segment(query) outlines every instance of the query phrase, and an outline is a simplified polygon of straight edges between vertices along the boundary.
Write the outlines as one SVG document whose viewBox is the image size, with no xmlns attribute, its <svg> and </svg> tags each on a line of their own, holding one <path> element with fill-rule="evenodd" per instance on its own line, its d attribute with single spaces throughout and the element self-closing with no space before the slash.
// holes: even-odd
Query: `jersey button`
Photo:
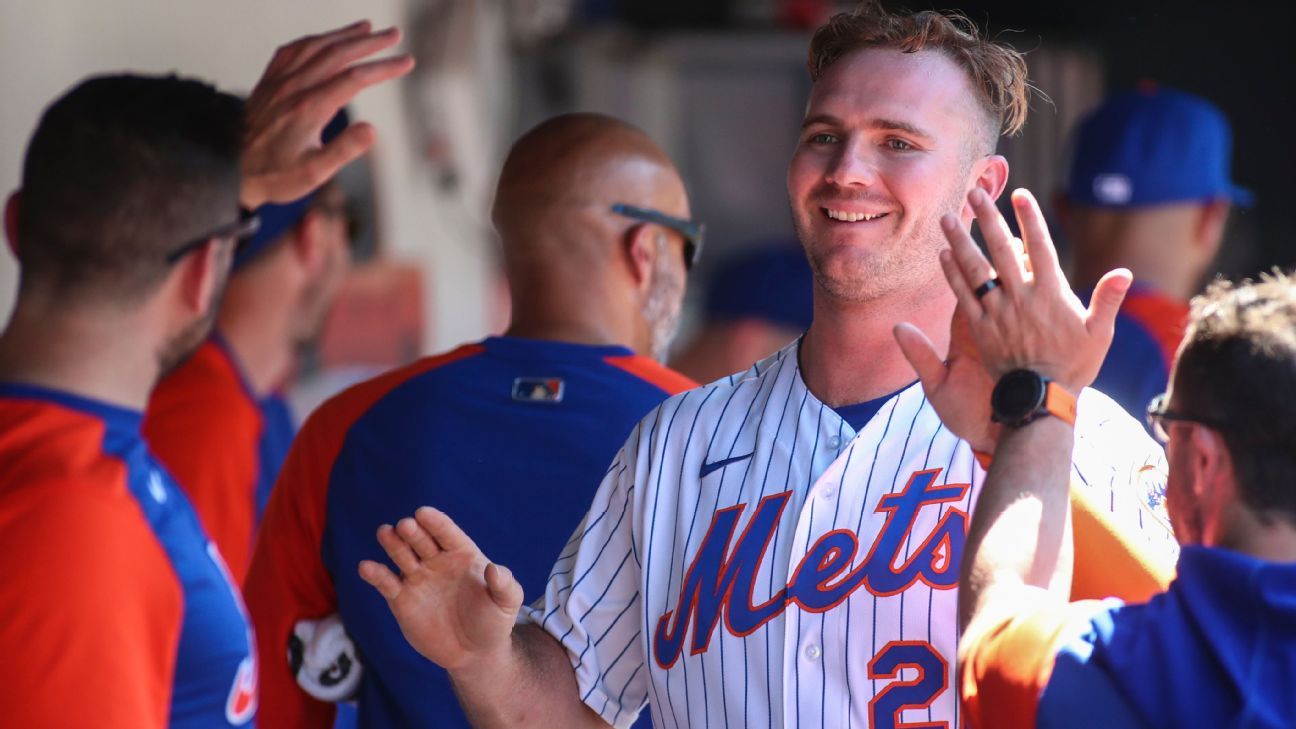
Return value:
<svg viewBox="0 0 1296 729">
<path fill-rule="evenodd" d="M 822 653 L 821 649 L 818 645 L 812 644 L 806 647 L 804 651 L 805 657 L 810 661 L 816 661 L 821 657 Z"/>
<path fill-rule="evenodd" d="M 841 445 L 841 440 L 838 436 L 833 436 L 827 441 L 828 448 L 833 449 L 838 449 Z"/>
<path fill-rule="evenodd" d="M 825 486 L 820 492 L 820 496 L 825 499 L 830 499 L 835 496 L 836 491 L 835 487 L 829 486 Z"/>
</svg>

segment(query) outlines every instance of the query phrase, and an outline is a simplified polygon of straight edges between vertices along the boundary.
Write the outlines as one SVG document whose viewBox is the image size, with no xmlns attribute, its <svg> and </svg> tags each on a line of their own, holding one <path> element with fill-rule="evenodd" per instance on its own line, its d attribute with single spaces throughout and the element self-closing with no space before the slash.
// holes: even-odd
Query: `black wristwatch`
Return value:
<svg viewBox="0 0 1296 729">
<path fill-rule="evenodd" d="M 1029 369 L 1019 369 L 1008 372 L 1000 379 L 991 394 L 992 421 L 1013 427 L 1020 427 L 1046 415 L 1053 415 L 1074 426 L 1076 416 L 1076 398 L 1064 388 L 1043 375 Z"/>
</svg>

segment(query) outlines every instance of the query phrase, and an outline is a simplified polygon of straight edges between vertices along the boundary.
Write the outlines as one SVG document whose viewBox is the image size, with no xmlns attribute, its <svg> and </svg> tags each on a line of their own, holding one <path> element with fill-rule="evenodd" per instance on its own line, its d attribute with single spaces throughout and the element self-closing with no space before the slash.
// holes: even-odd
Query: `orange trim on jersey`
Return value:
<svg viewBox="0 0 1296 729">
<path fill-rule="evenodd" d="M 1120 311 L 1138 322 L 1155 340 L 1163 353 L 1167 368 L 1173 360 L 1184 334 L 1190 308 L 1186 303 L 1156 292 L 1133 292 L 1125 299 Z"/>
<path fill-rule="evenodd" d="M 106 729 L 166 729 L 183 611 L 183 592 L 169 559 L 126 485 L 126 464 L 102 452 L 103 422 L 47 404 L 7 401 L 0 405 L 0 576 L 0 693 L 0 716 L 7 727 L 102 727 Z"/>
<path fill-rule="evenodd" d="M 975 637 L 961 646 L 962 662 L 959 669 L 958 684 L 967 726 L 976 729 L 1035 729 L 1039 698 L 1049 681 L 1057 652 L 1070 634 L 1068 628 L 1092 616 L 1098 606 L 1093 601 L 1048 605 L 1021 611 Z"/>
<path fill-rule="evenodd" d="M 1086 487 L 1073 485 L 1070 491 L 1075 559 L 1072 579 L 1071 600 L 1081 600 L 1117 597 L 1129 603 L 1140 603 L 1167 589 L 1175 574 L 1175 565 L 1169 554 L 1158 553 L 1147 546 L 1145 534 L 1114 520 L 1106 504 L 1094 502 L 1094 495 Z"/>
<path fill-rule="evenodd" d="M 329 477 L 350 428 L 378 401 L 406 381 L 435 369 L 486 351 L 481 344 L 470 344 L 438 356 L 430 357 L 350 388 L 320 406 L 306 422 L 293 443 L 267 505 L 260 533 L 244 589 L 261 657 L 261 696 L 257 720 L 260 729 L 332 727 L 335 705 L 313 699 L 299 688 L 284 658 L 288 640 L 296 621 L 322 618 L 337 611 L 335 589 L 319 555 L 325 525 Z"/>
<path fill-rule="evenodd" d="M 698 383 L 687 377 L 647 357 L 639 355 L 620 355 L 606 357 L 605 362 L 629 373 L 661 389 L 671 395 L 677 394 L 698 387 Z"/>
<path fill-rule="evenodd" d="M 153 393 L 141 430 L 154 455 L 186 492 L 207 533 L 217 545 L 237 584 L 245 578 L 254 542 L 256 511 L 256 491 L 259 475 L 259 443 L 264 425 L 260 412 L 243 385 L 235 365 L 217 344 L 208 340 L 184 364 L 161 381 Z"/>
</svg>

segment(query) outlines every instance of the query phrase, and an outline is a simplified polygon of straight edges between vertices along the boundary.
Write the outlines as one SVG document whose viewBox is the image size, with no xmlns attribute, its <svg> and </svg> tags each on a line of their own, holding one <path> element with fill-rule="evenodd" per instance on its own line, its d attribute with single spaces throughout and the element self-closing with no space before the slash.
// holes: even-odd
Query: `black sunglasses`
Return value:
<svg viewBox="0 0 1296 729">
<path fill-rule="evenodd" d="M 241 215 L 238 220 L 220 226 L 194 239 L 187 242 L 167 253 L 165 258 L 166 264 L 173 264 L 189 253 L 214 239 L 232 239 L 239 242 L 251 237 L 259 229 L 260 219 L 254 214 Z"/>
<path fill-rule="evenodd" d="M 1168 442 L 1169 436 L 1165 426 L 1165 422 L 1183 422 L 1200 424 L 1219 429 L 1223 428 L 1219 420 L 1199 417 L 1173 411 L 1168 408 L 1168 398 L 1166 393 L 1162 393 L 1154 398 L 1148 405 L 1146 415 L 1149 429 L 1155 438 L 1164 445 Z"/>
<path fill-rule="evenodd" d="M 684 240 L 684 251 L 686 270 L 691 270 L 700 256 L 706 227 L 703 223 L 676 217 L 656 210 L 619 203 L 611 205 L 612 212 L 625 217 L 666 227 L 680 234 Z"/>
</svg>

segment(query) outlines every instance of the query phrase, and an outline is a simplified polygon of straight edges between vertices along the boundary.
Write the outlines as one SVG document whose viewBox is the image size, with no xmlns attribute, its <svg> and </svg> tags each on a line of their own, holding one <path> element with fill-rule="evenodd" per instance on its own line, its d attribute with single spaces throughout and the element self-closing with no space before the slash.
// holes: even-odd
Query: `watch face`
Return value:
<svg viewBox="0 0 1296 729">
<path fill-rule="evenodd" d="M 992 411 L 996 420 L 1007 423 L 1018 423 L 1029 418 L 1043 405 L 1045 393 L 1045 383 L 1039 374 L 1029 370 L 1015 370 L 1003 376 L 997 384 L 992 395 Z"/>
</svg>

